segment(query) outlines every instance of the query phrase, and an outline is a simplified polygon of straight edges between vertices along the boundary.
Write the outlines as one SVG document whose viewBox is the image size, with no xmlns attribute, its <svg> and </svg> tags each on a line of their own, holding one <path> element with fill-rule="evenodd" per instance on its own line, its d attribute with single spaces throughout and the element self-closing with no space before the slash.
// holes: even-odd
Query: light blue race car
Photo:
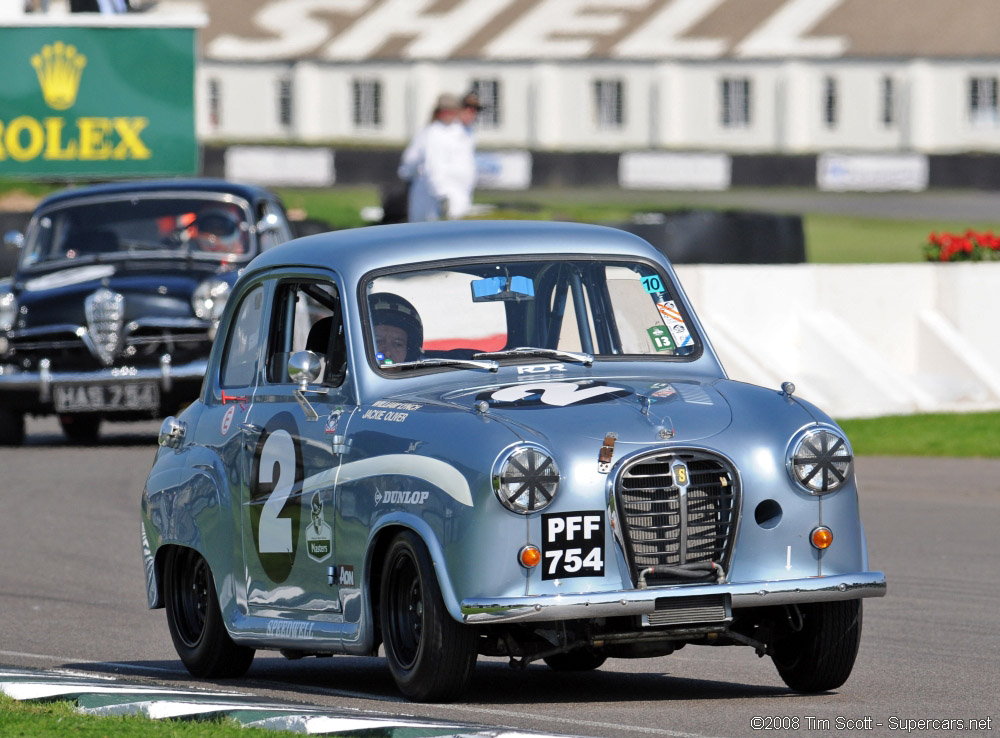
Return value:
<svg viewBox="0 0 1000 738">
<path fill-rule="evenodd" d="M 261 254 L 250 263 L 228 297 L 199 401 L 162 425 L 159 450 L 142 495 L 142 543 L 150 608 L 164 607 L 175 648 L 191 674 L 210 677 L 242 676 L 258 649 L 280 650 L 287 657 L 384 654 L 401 692 L 413 700 L 454 700 L 466 686 L 479 654 L 509 657 L 513 666 L 542 660 L 554 670 L 595 670 L 608 658 L 660 657 L 688 645 L 740 645 L 770 656 L 789 687 L 807 692 L 839 688 L 852 672 L 861 634 L 861 598 L 885 595 L 885 575 L 869 570 L 851 447 L 832 418 L 794 394 L 794 387 L 761 388 L 728 379 L 670 265 L 650 244 L 621 230 L 574 224 L 454 222 L 373 227 L 300 238 Z"/>
</svg>

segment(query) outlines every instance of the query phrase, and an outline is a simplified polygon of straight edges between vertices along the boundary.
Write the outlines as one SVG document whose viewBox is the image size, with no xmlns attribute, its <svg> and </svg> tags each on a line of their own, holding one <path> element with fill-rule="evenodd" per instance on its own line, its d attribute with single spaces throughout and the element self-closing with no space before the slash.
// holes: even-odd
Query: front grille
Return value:
<svg viewBox="0 0 1000 738">
<path fill-rule="evenodd" d="M 702 451 L 676 451 L 640 457 L 625 466 L 618 478 L 615 493 L 622 536 L 635 582 L 644 568 L 655 566 L 676 566 L 697 562 L 714 561 L 728 571 L 739 506 L 739 493 L 735 471 L 720 457 Z M 662 578 L 647 577 L 647 581 L 666 581 Z"/>
<path fill-rule="evenodd" d="M 206 329 L 143 326 L 132 330 L 127 327 L 123 332 L 123 348 L 113 365 L 141 368 L 157 368 L 162 354 L 170 354 L 175 366 L 208 357 L 212 342 Z M 92 352 L 80 333 L 67 329 L 57 329 L 51 332 L 33 331 L 29 334 L 13 333 L 4 361 L 15 365 L 26 371 L 37 371 L 42 359 L 49 359 L 52 371 L 91 371 L 106 367 L 100 358 Z"/>
</svg>

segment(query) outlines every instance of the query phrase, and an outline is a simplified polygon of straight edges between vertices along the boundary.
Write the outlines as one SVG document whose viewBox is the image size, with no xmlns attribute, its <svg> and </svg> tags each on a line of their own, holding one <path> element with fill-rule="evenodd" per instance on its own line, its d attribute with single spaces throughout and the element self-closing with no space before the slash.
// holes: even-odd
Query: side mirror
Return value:
<svg viewBox="0 0 1000 738">
<path fill-rule="evenodd" d="M 7 246 L 19 249 L 23 247 L 24 241 L 24 236 L 20 231 L 12 230 L 5 233 L 4 238 L 4 244 Z"/>
<path fill-rule="evenodd" d="M 321 375 L 323 367 L 323 361 L 320 356 L 311 351 L 304 350 L 296 352 L 289 357 L 287 367 L 288 376 L 293 382 L 297 383 L 300 390 L 305 391 L 310 383 L 315 383 Z"/>
<path fill-rule="evenodd" d="M 256 224 L 256 230 L 259 235 L 279 230 L 281 226 L 281 222 L 278 216 L 273 213 L 269 213 Z"/>
</svg>

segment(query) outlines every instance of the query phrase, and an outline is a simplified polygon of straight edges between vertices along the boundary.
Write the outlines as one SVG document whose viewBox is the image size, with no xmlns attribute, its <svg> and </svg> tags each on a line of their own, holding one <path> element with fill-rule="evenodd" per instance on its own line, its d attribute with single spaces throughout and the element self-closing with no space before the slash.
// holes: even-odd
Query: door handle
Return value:
<svg viewBox="0 0 1000 738">
<path fill-rule="evenodd" d="M 243 430 L 255 434 L 259 434 L 263 432 L 264 428 L 260 426 L 251 423 L 245 422 L 240 422 L 239 427 Z"/>
</svg>

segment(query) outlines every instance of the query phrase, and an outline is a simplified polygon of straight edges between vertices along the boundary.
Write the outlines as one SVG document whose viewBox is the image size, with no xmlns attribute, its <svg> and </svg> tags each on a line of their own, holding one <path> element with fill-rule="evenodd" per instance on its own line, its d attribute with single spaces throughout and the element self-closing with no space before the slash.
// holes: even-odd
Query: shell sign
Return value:
<svg viewBox="0 0 1000 738">
<path fill-rule="evenodd" d="M 0 88 L 0 176 L 72 177 L 194 174 L 198 163 L 194 124 L 194 28 L 97 27 L 0 28 L 0 77 L 6 81 Z"/>
</svg>

